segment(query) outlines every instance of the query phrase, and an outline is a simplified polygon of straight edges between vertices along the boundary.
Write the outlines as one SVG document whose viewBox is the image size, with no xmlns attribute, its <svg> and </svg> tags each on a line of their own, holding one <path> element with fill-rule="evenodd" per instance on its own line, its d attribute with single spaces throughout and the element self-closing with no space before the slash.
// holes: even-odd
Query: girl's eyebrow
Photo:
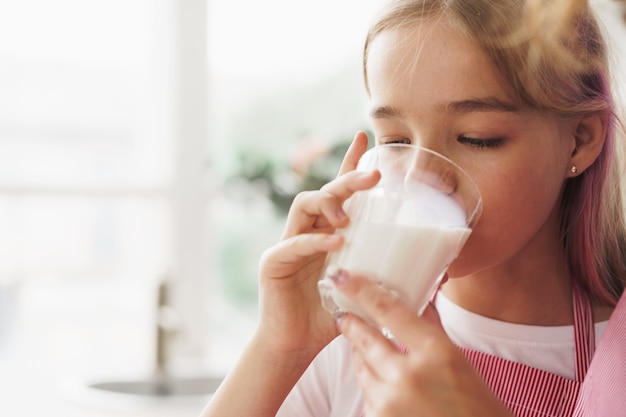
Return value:
<svg viewBox="0 0 626 417">
<path fill-rule="evenodd" d="M 396 118 L 404 118 L 404 112 L 397 107 L 389 106 L 379 106 L 371 109 L 370 113 L 370 117 L 373 119 Z"/>
<path fill-rule="evenodd" d="M 490 112 L 488 111 L 497 112 L 518 112 L 520 111 L 519 107 L 512 103 L 493 97 L 488 97 L 484 98 L 481 98 L 457 101 L 448 103 L 448 104 L 440 106 L 442 111 L 452 113 Z"/>
<path fill-rule="evenodd" d="M 493 97 L 486 97 L 466 100 L 455 101 L 437 106 L 438 110 L 442 112 L 462 114 L 477 112 L 519 112 L 520 108 L 515 104 Z M 391 106 L 376 106 L 370 112 L 370 117 L 373 119 L 398 118 L 402 118 L 406 115 L 403 110 L 397 107 Z"/>
</svg>

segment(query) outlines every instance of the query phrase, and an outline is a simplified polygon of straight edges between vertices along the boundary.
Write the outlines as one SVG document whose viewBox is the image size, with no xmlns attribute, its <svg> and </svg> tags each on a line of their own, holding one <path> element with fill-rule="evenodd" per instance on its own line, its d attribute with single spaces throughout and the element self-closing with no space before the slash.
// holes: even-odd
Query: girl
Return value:
<svg viewBox="0 0 626 417">
<path fill-rule="evenodd" d="M 365 45 L 364 70 L 377 146 L 393 143 L 409 143 L 431 148 L 458 163 L 477 183 L 483 198 L 483 214 L 457 260 L 448 269 L 449 278 L 421 318 L 399 298 L 350 271 L 340 271 L 331 276 L 337 287 L 392 333 L 406 349 L 402 350 L 351 313 L 334 318 L 321 308 L 316 286 L 327 251 L 337 250 L 344 242 L 332 232 L 349 224 L 341 204 L 355 192 L 375 186 L 380 173 L 353 171 L 368 142 L 363 132 L 357 134 L 337 178 L 318 191 L 302 193 L 294 200 L 281 241 L 263 255 L 260 267 L 260 323 L 240 361 L 207 406 L 203 416 L 515 416 L 571 416 L 596 344 L 626 283 L 626 237 L 616 161 L 616 118 L 609 88 L 605 46 L 592 13 L 585 1 L 461 0 L 403 0 L 391 2 L 371 28 Z"/>
</svg>

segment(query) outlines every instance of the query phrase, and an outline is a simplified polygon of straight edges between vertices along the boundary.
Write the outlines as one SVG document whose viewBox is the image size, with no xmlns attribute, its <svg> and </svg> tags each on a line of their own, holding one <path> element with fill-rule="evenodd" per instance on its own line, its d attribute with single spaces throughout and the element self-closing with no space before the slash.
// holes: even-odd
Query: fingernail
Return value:
<svg viewBox="0 0 626 417">
<path fill-rule="evenodd" d="M 345 212 L 342 208 L 340 208 L 336 211 L 336 215 L 339 221 L 340 220 L 344 220 L 346 217 L 347 219 L 347 214 Z"/>
<path fill-rule="evenodd" d="M 326 271 L 326 275 L 336 284 L 341 284 L 347 281 L 348 276 L 347 272 L 334 265 L 330 265 L 327 269 Z"/>
</svg>

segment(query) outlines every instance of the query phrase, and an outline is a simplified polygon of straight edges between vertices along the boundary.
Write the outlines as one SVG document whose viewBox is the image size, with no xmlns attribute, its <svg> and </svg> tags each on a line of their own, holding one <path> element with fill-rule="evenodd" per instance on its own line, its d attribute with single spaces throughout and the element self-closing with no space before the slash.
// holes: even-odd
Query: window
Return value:
<svg viewBox="0 0 626 417">
<path fill-rule="evenodd" d="M 303 186 L 293 173 L 312 162 L 305 157 L 327 153 L 331 147 L 349 141 L 356 130 L 367 128 L 359 55 L 368 21 L 382 1 L 320 1 L 305 5 L 284 0 L 233 2 L 226 0 L 107 0 L 27 0 L 0 4 L 0 159 L 0 295 L 3 311 L 0 320 L 0 347 L 49 375 L 147 372 L 153 367 L 157 287 L 163 277 L 172 278 L 171 301 L 178 313 L 178 334 L 171 339 L 176 366 L 197 368 L 198 359 L 209 368 L 226 369 L 232 364 L 256 320 L 256 266 L 261 252 L 279 238 L 290 196 Z M 257 169 L 269 164 L 282 196 L 272 199 L 265 182 L 252 180 Z"/>
<path fill-rule="evenodd" d="M 204 187 L 201 169 L 205 155 L 197 150 L 206 146 L 206 89 L 201 88 L 206 76 L 206 1 L 133 0 L 95 1 L 67 0 L 27 0 L 0 3 L 0 220 L 0 360 L 4 370 L 0 385 L 13 393 L 0 409 L 18 405 L 21 413 L 38 415 L 37 403 L 49 403 L 53 414 L 59 381 L 65 377 L 144 376 L 154 368 L 157 288 L 160 278 L 169 275 L 178 279 L 173 301 L 183 298 L 197 282 L 182 276 L 208 279 L 205 271 L 193 275 L 183 268 L 203 267 L 209 257 L 198 257 L 205 230 L 188 224 L 204 217 L 209 187 Z M 178 308 L 181 318 L 180 356 L 198 356 L 202 348 L 198 329 L 184 321 L 202 301 L 199 297 Z M 190 39 L 185 50 L 179 49 L 180 35 Z M 194 82 L 198 89 L 187 89 L 186 80 Z M 188 31 L 199 28 L 199 38 Z M 32 402 L 33 395 L 44 400 Z"/>
</svg>

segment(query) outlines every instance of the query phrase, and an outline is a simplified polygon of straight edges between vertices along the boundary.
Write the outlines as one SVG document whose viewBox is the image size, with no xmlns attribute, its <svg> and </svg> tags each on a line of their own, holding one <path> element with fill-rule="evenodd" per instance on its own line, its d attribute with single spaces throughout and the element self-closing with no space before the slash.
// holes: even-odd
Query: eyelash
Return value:
<svg viewBox="0 0 626 417">
<path fill-rule="evenodd" d="M 499 147 L 502 143 L 502 138 L 494 138 L 486 139 L 466 137 L 464 136 L 458 136 L 458 142 L 470 145 L 472 147 L 479 149 L 483 149 L 487 148 L 491 149 Z M 390 140 L 383 144 L 412 144 L 411 140 L 406 138 Z"/>
<path fill-rule="evenodd" d="M 464 143 L 476 148 L 481 149 L 487 148 L 491 149 L 499 147 L 502 143 L 502 139 L 498 138 L 483 139 L 479 138 L 472 138 L 463 136 L 459 136 L 458 140 L 460 143 Z"/>
<path fill-rule="evenodd" d="M 410 144 L 412 143 L 411 139 L 405 138 L 398 138 L 400 139 L 395 139 L 386 141 L 382 144 L 388 145 L 386 144 Z"/>
</svg>

